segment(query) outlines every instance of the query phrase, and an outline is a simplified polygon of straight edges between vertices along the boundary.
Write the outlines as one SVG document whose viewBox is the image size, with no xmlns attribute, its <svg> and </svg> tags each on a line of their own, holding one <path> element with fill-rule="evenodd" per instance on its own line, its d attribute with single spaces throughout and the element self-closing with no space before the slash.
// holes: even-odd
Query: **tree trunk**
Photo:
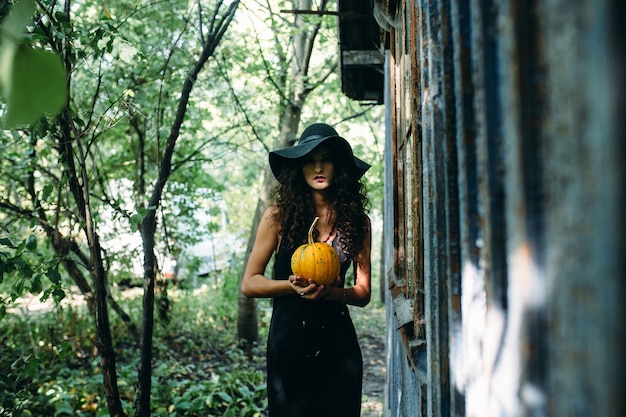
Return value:
<svg viewBox="0 0 626 417">
<path fill-rule="evenodd" d="M 89 177 L 87 170 L 85 154 L 80 140 L 75 138 L 73 134 L 76 130 L 68 98 L 60 118 L 61 132 L 59 139 L 59 150 L 67 168 L 65 173 L 68 177 L 69 187 L 75 202 L 89 246 L 91 272 L 95 289 L 96 345 L 100 353 L 103 376 L 103 384 L 109 412 L 112 417 L 120 417 L 125 416 L 121 402 L 118 388 L 114 353 L 109 323 L 107 304 L 107 294 L 105 270 L 101 257 L 102 251 L 91 214 L 89 186 Z M 63 40 L 64 64 L 68 75 L 66 83 L 67 92 L 71 91 L 72 46 L 69 37 Z M 65 16 L 70 16 L 70 3 L 68 0 L 64 6 Z M 76 158 L 75 146 L 78 151 L 78 162 Z"/>
<path fill-rule="evenodd" d="M 152 342 L 154 319 L 155 256 L 154 250 L 156 223 L 156 211 L 161 203 L 163 191 L 171 173 L 172 158 L 174 154 L 174 149 L 182 127 L 192 89 L 198 75 L 219 44 L 232 20 L 239 4 L 239 0 L 235 0 L 230 5 L 228 9 L 223 15 L 219 15 L 220 5 L 216 7 L 210 27 L 212 31 L 206 36 L 201 54 L 190 71 L 182 86 L 181 97 L 178 103 L 175 118 L 172 124 L 163 155 L 157 181 L 153 190 L 147 206 L 148 211 L 141 225 L 141 231 L 144 254 L 144 280 L 143 313 L 140 366 L 138 373 L 138 384 L 135 405 L 135 417 L 149 417 L 151 413 L 150 405 L 151 400 L 152 352 Z"/>
<path fill-rule="evenodd" d="M 74 139 L 71 133 L 72 118 L 70 110 L 66 108 L 62 117 L 61 153 L 67 166 L 66 174 L 69 179 L 70 189 L 76 203 L 80 217 L 84 224 L 83 229 L 87 238 L 90 252 L 89 262 L 95 290 L 96 346 L 100 354 L 104 390 L 111 417 L 125 416 L 119 394 L 117 383 L 115 354 L 113 349 L 109 323 L 107 304 L 107 293 L 105 272 L 101 256 L 102 250 L 91 215 L 91 210 L 89 199 L 88 175 L 86 171 L 85 157 L 82 151 L 80 142 Z M 79 150 L 79 166 L 76 168 L 74 146 Z"/>
</svg>

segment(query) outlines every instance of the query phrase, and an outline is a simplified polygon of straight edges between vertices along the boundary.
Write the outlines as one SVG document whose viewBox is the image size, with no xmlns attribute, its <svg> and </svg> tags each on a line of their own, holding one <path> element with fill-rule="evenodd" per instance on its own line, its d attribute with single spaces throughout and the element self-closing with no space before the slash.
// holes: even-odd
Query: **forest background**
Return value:
<svg viewBox="0 0 626 417">
<path fill-rule="evenodd" d="M 374 227 L 373 268 L 375 294 L 370 309 L 380 308 L 378 264 L 382 197 L 383 106 L 352 101 L 341 94 L 336 3 L 322 0 L 268 1 L 112 1 L 0 0 L 0 121 L 0 318 L 0 416 L 41 415 L 123 416 L 127 415 L 262 416 L 266 406 L 263 366 L 264 344 L 271 305 L 268 300 L 246 300 L 238 289 L 259 214 L 267 206 L 274 181 L 267 167 L 267 151 L 292 144 L 304 125 L 319 121 L 328 122 L 351 141 L 356 153 L 374 166 L 366 176 Z"/>
</svg>

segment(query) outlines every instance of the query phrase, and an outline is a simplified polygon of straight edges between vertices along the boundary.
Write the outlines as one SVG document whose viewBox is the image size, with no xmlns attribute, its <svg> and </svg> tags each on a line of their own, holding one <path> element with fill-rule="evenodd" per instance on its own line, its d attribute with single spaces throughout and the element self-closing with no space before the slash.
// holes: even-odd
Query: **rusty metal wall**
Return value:
<svg viewBox="0 0 626 417">
<path fill-rule="evenodd" d="M 624 408 L 625 327 L 623 323 L 625 294 L 626 112 L 624 104 L 626 77 L 626 8 L 622 0 L 376 0 L 374 13 L 383 31 L 386 54 L 386 89 L 387 122 L 384 268 L 389 290 L 386 295 L 388 330 L 388 381 L 385 416 L 622 416 Z"/>
</svg>

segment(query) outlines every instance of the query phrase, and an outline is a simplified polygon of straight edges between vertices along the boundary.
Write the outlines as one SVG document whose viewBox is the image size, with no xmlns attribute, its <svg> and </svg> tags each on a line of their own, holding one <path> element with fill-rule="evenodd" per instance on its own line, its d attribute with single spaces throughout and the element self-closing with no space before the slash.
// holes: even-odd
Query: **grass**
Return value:
<svg viewBox="0 0 626 417">
<path fill-rule="evenodd" d="M 237 281 L 221 282 L 220 287 L 206 286 L 196 290 L 169 290 L 168 298 L 171 310 L 168 320 L 160 320 L 155 324 L 152 381 L 152 416 L 262 416 L 266 406 L 266 398 L 264 376 L 264 349 L 258 346 L 250 356 L 238 348 L 236 337 L 236 299 Z M 67 416 L 108 416 L 102 384 L 102 375 L 97 352 L 94 346 L 95 331 L 93 321 L 84 307 L 65 306 L 44 313 L 30 314 L 8 314 L 0 321 L 3 343 L 0 349 L 0 415 L 13 417 L 34 415 Z M 132 416 L 139 357 L 137 343 L 117 316 L 111 315 L 111 324 L 117 358 L 118 382 L 126 413 Z M 140 295 L 120 298 L 120 302 L 136 323 L 140 323 L 141 299 Z"/>
</svg>

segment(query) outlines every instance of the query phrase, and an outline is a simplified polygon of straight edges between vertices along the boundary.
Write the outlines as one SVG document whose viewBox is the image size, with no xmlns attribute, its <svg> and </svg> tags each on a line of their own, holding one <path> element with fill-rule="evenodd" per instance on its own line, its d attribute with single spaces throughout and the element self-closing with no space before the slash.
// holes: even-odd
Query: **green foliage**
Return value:
<svg viewBox="0 0 626 417">
<path fill-rule="evenodd" d="M 0 320 L 5 316 L 8 301 L 14 301 L 20 297 L 26 292 L 36 296 L 41 295 L 40 300 L 45 301 L 52 295 L 55 302 L 59 302 L 66 296 L 61 284 L 61 276 L 59 272 L 59 259 L 55 256 L 47 256 L 42 252 L 38 251 L 38 243 L 36 235 L 31 234 L 16 245 L 7 237 L 0 238 L 0 284 L 4 284 L 9 287 L 8 298 L 6 299 L 0 294 Z"/>
<path fill-rule="evenodd" d="M 258 346 L 253 356 L 247 356 L 237 347 L 235 322 L 237 276 L 241 271 L 231 271 L 216 281 L 212 281 L 195 290 L 168 289 L 173 308 L 169 322 L 159 322 L 155 330 L 155 343 L 152 398 L 153 416 L 264 416 L 266 401 L 264 370 L 264 349 Z M 99 359 L 93 343 L 95 336 L 91 318 L 83 305 L 64 304 L 64 308 L 43 313 L 27 313 L 12 309 L 0 323 L 0 331 L 3 335 L 3 343 L 0 349 L 0 416 L 37 415 L 66 416 L 107 416 Z M 127 413 L 132 414 L 138 360 L 136 341 L 125 330 L 125 324 L 113 319 L 112 325 L 116 340 L 119 385 Z M 112 293 L 136 319 L 141 315 L 141 291 L 126 290 Z"/>
<path fill-rule="evenodd" d="M 244 363 L 248 360 L 240 355 L 233 355 L 227 359 L 227 364 L 216 371 L 207 372 L 201 368 L 193 365 L 177 370 L 156 368 L 154 373 L 169 375 L 158 382 L 159 386 L 155 400 L 161 400 L 162 406 L 156 406 L 155 415 L 192 416 L 217 415 L 222 416 L 261 416 L 266 406 L 266 391 L 264 375 L 260 370 L 251 368 L 246 365 L 237 365 L 238 362 Z"/>
<path fill-rule="evenodd" d="M 25 28 L 34 12 L 34 2 L 30 0 L 19 0 L 14 6 L 2 27 L 0 42 L 0 90 L 7 104 L 7 108 L 3 123 L 4 127 L 9 129 L 22 125 L 28 125 L 33 123 L 45 113 L 55 114 L 59 112 L 67 100 L 67 93 L 65 85 L 66 75 L 63 64 L 59 56 L 52 52 L 41 49 L 34 49 L 24 43 L 25 39 Z"/>
</svg>

